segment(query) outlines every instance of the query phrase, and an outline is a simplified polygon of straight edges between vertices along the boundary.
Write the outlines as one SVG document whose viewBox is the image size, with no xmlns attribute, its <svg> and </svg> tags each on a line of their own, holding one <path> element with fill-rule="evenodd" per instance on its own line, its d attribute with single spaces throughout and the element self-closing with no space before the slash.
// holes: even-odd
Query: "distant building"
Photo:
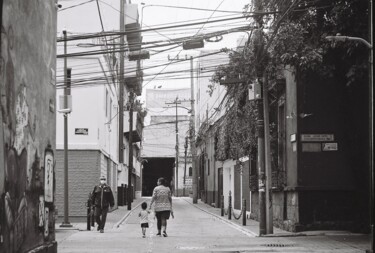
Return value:
<svg viewBox="0 0 375 253">
<path fill-rule="evenodd" d="M 186 139 L 189 135 L 190 118 L 188 113 L 190 109 L 190 88 L 183 89 L 146 89 L 146 100 L 147 116 L 145 120 L 144 135 L 142 145 L 142 151 L 141 156 L 144 161 L 143 178 L 143 196 L 151 196 L 152 190 L 156 183 L 158 177 L 165 177 L 173 189 L 178 185 L 178 192 L 173 193 L 182 197 L 182 194 L 188 195 L 191 190 L 191 180 L 192 176 L 191 163 L 191 157 L 190 148 L 187 149 L 188 153 L 185 158 L 185 145 Z M 178 184 L 176 181 L 176 171 L 175 167 L 176 149 L 176 119 L 178 130 L 178 145 L 179 149 L 178 162 Z M 176 100 L 181 101 L 177 108 L 177 117 L 176 114 L 176 108 L 175 104 L 167 104 Z M 184 185 L 184 177 L 185 179 L 185 188 Z"/>
</svg>

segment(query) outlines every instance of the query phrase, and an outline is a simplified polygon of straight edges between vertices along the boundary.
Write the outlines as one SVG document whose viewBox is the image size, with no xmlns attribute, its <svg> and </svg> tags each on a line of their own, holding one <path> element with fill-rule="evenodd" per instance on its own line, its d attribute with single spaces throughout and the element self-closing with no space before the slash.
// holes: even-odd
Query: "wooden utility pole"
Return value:
<svg viewBox="0 0 375 253">
<path fill-rule="evenodd" d="M 262 95 L 262 87 L 259 82 L 263 82 L 264 69 L 261 62 L 259 62 L 262 57 L 263 49 L 264 45 L 263 40 L 263 34 L 262 27 L 263 25 L 262 14 L 258 14 L 260 15 L 254 18 L 257 23 L 258 28 L 254 32 L 254 38 L 256 47 L 257 65 L 257 80 L 255 90 L 255 95 L 257 106 L 257 122 L 258 144 L 258 159 L 257 157 L 258 165 L 258 179 L 259 185 L 258 189 L 259 197 L 259 236 L 263 235 L 267 233 L 267 226 L 266 222 L 267 218 L 266 201 L 266 183 L 265 160 L 265 144 L 264 139 L 265 135 L 264 130 L 264 111 Z M 261 0 L 254 0 L 255 12 L 260 12 L 263 10 Z M 263 84 L 263 89 L 265 88 Z"/>
<path fill-rule="evenodd" d="M 185 139 L 184 150 L 185 148 L 184 152 L 185 156 L 184 173 L 183 182 L 183 196 L 185 196 L 186 180 L 186 175 L 187 159 L 187 154 L 188 142 L 188 138 L 186 135 Z"/>
<path fill-rule="evenodd" d="M 193 67 L 193 57 L 190 57 L 190 61 L 191 69 L 190 68 L 191 76 L 191 114 L 190 141 L 191 148 L 192 162 L 192 167 L 193 177 L 192 181 L 193 195 L 193 204 L 197 204 L 198 200 L 198 173 L 196 163 L 196 156 L 195 135 L 195 109 L 194 102 L 195 104 L 194 95 L 194 88 Z"/>
<path fill-rule="evenodd" d="M 178 162 L 179 154 L 179 140 L 178 121 L 178 104 L 181 104 L 181 101 L 178 100 L 178 98 L 177 96 L 175 101 L 170 103 L 165 103 L 168 104 L 173 104 L 175 105 L 176 113 L 175 129 L 176 133 L 176 144 L 175 148 L 176 152 L 175 163 L 175 171 L 174 175 L 175 181 L 175 196 L 178 197 L 178 168 L 179 160 Z"/>
<path fill-rule="evenodd" d="M 125 86 L 124 79 L 124 35 L 120 35 L 120 59 L 119 82 L 119 114 L 118 112 L 119 118 L 119 127 L 118 140 L 119 162 L 120 164 L 124 163 L 124 138 L 123 140 L 124 132 L 124 97 L 124 84 Z M 120 30 L 122 34 L 125 32 L 125 22 L 124 18 L 125 8 L 125 0 L 121 0 L 120 3 Z"/>
<path fill-rule="evenodd" d="M 133 113 L 134 97 L 134 93 L 131 91 L 129 94 L 129 154 L 128 173 L 128 198 L 127 209 L 131 211 L 131 205 L 133 198 L 133 193 L 132 189 L 136 190 L 131 187 L 132 185 L 132 181 L 133 159 Z"/>
<path fill-rule="evenodd" d="M 270 140 L 269 117 L 269 113 L 268 90 L 268 80 L 266 75 L 264 75 L 263 82 L 263 102 L 264 124 L 264 135 L 265 147 L 264 145 L 265 153 L 265 164 L 266 186 L 266 223 L 267 227 L 266 232 L 268 234 L 273 234 L 273 216 L 272 193 L 272 178 L 271 155 Z"/>
</svg>

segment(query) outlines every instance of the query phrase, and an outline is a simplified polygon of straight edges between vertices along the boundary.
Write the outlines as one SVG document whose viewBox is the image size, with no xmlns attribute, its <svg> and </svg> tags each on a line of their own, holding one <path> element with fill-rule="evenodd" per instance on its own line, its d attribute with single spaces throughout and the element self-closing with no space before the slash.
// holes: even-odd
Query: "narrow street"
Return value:
<svg viewBox="0 0 375 253">
<path fill-rule="evenodd" d="M 150 227 L 147 231 L 147 237 L 142 239 L 141 229 L 139 224 L 138 215 L 140 207 L 135 208 L 118 228 L 112 224 L 108 224 L 104 234 L 95 231 L 82 231 L 68 234 L 58 245 L 58 253 L 71 252 L 88 252 L 92 253 L 99 252 L 125 252 L 129 253 L 134 252 L 225 252 L 338 252 L 363 252 L 363 250 L 324 236 L 294 237 L 257 237 L 255 231 L 242 229 L 242 227 L 228 222 L 200 208 L 195 207 L 184 198 L 173 198 L 174 204 L 175 218 L 169 220 L 167 230 L 168 234 L 167 238 L 156 236 L 156 222 L 150 214 Z M 60 236 L 58 232 L 56 237 Z"/>
</svg>

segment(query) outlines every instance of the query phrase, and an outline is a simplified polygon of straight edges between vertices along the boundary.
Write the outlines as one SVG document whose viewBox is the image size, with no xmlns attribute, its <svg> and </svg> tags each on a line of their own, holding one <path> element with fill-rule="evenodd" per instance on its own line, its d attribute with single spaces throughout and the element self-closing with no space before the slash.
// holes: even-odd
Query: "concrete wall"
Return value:
<svg viewBox="0 0 375 253">
<path fill-rule="evenodd" d="M 0 252 L 25 252 L 33 249 L 37 252 L 57 252 L 54 229 L 55 173 L 54 174 L 56 111 L 55 91 L 56 49 L 56 12 L 55 1 L 51 0 L 41 1 L 1 0 L 2 6 L 0 20 L 1 26 L 0 77 L 1 106 L 0 115 L 0 208 Z"/>
<path fill-rule="evenodd" d="M 233 198 L 234 188 L 234 171 L 235 161 L 233 160 L 229 160 L 229 159 L 225 161 L 224 160 L 223 169 L 223 188 L 224 202 L 224 206 L 227 207 L 229 202 L 228 201 L 229 191 L 231 191 Z"/>
</svg>

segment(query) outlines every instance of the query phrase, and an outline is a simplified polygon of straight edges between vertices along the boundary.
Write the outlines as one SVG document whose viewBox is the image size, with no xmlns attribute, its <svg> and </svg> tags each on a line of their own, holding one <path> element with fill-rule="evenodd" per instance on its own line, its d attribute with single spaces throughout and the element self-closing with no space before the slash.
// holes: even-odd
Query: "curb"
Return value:
<svg viewBox="0 0 375 253">
<path fill-rule="evenodd" d="M 219 219 L 221 221 L 225 223 L 226 223 L 231 226 L 235 229 L 238 230 L 249 237 L 259 237 L 257 234 L 242 227 L 232 222 L 225 219 L 220 216 L 210 212 L 196 205 L 195 205 L 184 199 L 183 200 L 185 201 L 196 208 Z"/>
<path fill-rule="evenodd" d="M 139 203 L 125 214 L 121 219 L 120 221 L 115 224 L 112 228 L 119 228 L 119 227 L 130 215 L 130 214 L 142 204 L 142 202 Z"/>
</svg>

